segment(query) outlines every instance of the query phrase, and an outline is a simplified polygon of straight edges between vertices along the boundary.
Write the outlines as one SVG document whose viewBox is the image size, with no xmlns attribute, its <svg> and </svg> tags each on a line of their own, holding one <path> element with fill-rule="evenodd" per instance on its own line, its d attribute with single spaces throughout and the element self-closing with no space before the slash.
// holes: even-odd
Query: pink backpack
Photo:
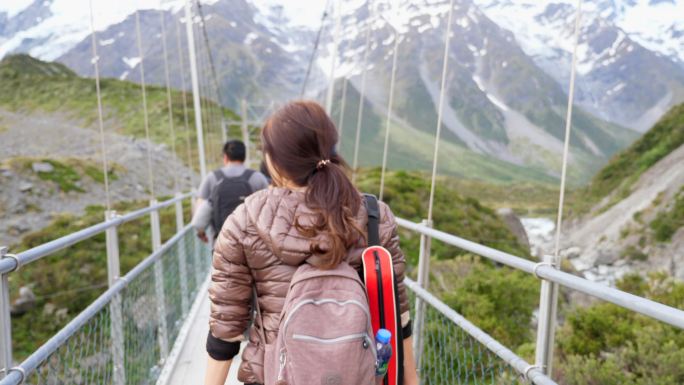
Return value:
<svg viewBox="0 0 684 385">
<path fill-rule="evenodd" d="M 368 302 L 364 286 L 357 271 L 343 261 L 338 267 L 328 270 L 319 269 L 305 263 L 297 269 L 290 284 L 281 315 L 278 334 L 274 344 L 265 344 L 264 369 L 264 385 L 371 385 L 375 383 L 375 367 L 376 353 Z M 259 330 L 261 342 L 265 341 L 263 329 Z M 257 314 L 261 317 L 260 311 L 257 304 Z"/>
</svg>

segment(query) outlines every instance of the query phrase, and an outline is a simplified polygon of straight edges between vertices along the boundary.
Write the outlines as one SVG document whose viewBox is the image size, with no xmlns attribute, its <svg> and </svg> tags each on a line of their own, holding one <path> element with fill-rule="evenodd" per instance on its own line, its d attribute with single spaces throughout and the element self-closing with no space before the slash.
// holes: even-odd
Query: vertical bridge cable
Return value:
<svg viewBox="0 0 684 385">
<path fill-rule="evenodd" d="M 577 53 L 579 41 L 580 29 L 581 10 L 582 0 L 578 0 L 574 35 L 574 44 L 572 58 L 567 111 L 563 154 L 562 163 L 562 169 L 560 185 L 559 201 L 555 239 L 554 256 L 554 262 L 559 268 L 560 258 L 560 242 L 565 190 L 568 158 L 569 154 L 569 147 L 570 135 L 572 124 L 572 116 L 574 100 L 574 96 L 576 72 Z"/>
<path fill-rule="evenodd" d="M 325 25 L 325 21 L 327 17 L 330 0 L 327 0 L 321 19 L 320 26 L 314 43 L 314 47 L 308 64 L 307 69 L 305 76 L 300 93 L 300 98 L 303 98 L 305 94 L 313 64 L 315 59 L 319 44 L 321 35 Z"/>
<path fill-rule="evenodd" d="M 362 73 L 361 86 L 358 110 L 354 150 L 352 172 L 352 181 L 355 182 L 356 178 L 358 163 L 358 153 L 360 141 L 361 126 L 363 118 L 363 114 L 367 72 L 368 59 L 370 47 L 370 37 L 372 29 L 373 17 L 373 12 L 371 4 L 371 0 L 367 0 L 367 5 L 369 12 L 365 40 L 365 47 L 364 51 Z"/>
<path fill-rule="evenodd" d="M 207 175 L 202 125 L 202 114 L 199 96 L 199 89 L 197 69 L 192 14 L 192 2 L 188 0 L 185 3 L 185 22 L 187 42 L 191 79 L 193 102 L 193 112 L 195 123 L 196 134 L 200 173 L 200 177 L 203 178 Z"/>
<path fill-rule="evenodd" d="M 136 9 L 135 16 L 136 30 L 137 42 L 140 60 L 141 89 L 142 93 L 142 102 L 144 117 L 144 123 L 147 145 L 147 155 L 148 179 L 150 194 L 150 198 L 154 199 L 155 195 L 151 156 L 151 145 L 148 114 L 146 93 L 144 71 L 144 60 L 140 28 L 140 22 L 139 11 Z"/>
<path fill-rule="evenodd" d="M 92 0 L 89 1 L 90 17 L 91 40 L 92 46 L 92 62 L 94 66 L 94 70 L 96 87 L 96 91 L 98 110 L 98 120 L 100 135 L 101 152 L 105 189 L 105 193 L 106 207 L 107 211 L 111 211 L 111 203 L 108 172 L 108 161 L 106 153 L 106 149 L 104 133 L 103 114 L 101 93 L 99 71 L 99 57 L 97 53 L 97 39 L 94 24 L 94 20 Z"/>
<path fill-rule="evenodd" d="M 172 101 L 171 88 L 169 76 L 168 55 L 167 57 L 166 30 L 164 16 L 164 11 L 160 9 L 159 13 L 160 17 L 161 35 L 164 64 L 164 70 L 166 86 L 167 103 L 169 126 L 171 136 L 172 150 L 174 156 L 177 160 L 176 145 L 176 137 L 173 116 Z M 178 172 L 174 172 L 174 186 L 175 192 L 179 192 Z"/>
<path fill-rule="evenodd" d="M 542 281 L 540 297 L 540 303 L 538 321 L 537 339 L 535 353 L 535 363 L 546 373 L 552 373 L 553 356 L 556 324 L 557 320 L 557 307 L 559 291 L 559 284 L 548 281 Z M 554 254 L 549 258 L 545 257 L 544 263 L 550 262 L 557 269 L 561 268 L 560 241 L 565 189 L 569 151 L 570 136 L 572 125 L 572 115 L 574 100 L 574 89 L 576 74 L 576 68 L 580 31 L 581 9 L 582 1 L 578 0 L 575 22 L 574 43 L 572 57 L 566 121 L 560 185 L 559 200 L 556 228 Z"/>
<path fill-rule="evenodd" d="M 186 136 L 187 158 L 188 166 L 192 169 L 193 162 L 192 159 L 191 142 L 190 131 L 186 93 L 185 70 L 181 40 L 181 27 L 179 18 L 175 18 L 176 30 L 176 39 L 180 73 L 181 85 L 181 91 L 183 107 L 184 125 Z M 193 178 L 191 177 L 189 182 L 192 188 L 193 182 Z"/>
<path fill-rule="evenodd" d="M 435 189 L 437 168 L 441 130 L 443 114 L 443 108 L 445 95 L 446 81 L 448 70 L 448 64 L 449 46 L 451 35 L 451 28 L 453 8 L 453 0 L 450 0 L 448 14 L 445 36 L 445 43 L 444 48 L 440 90 L 439 99 L 438 111 L 437 128 L 435 140 L 434 153 L 432 169 L 430 193 L 428 208 L 428 223 L 432 222 L 433 209 Z"/>
<path fill-rule="evenodd" d="M 385 176 L 387 164 L 387 157 L 391 125 L 393 104 L 397 59 L 400 40 L 400 36 L 397 30 L 394 28 L 394 38 L 395 38 L 393 50 L 393 58 L 390 82 L 389 99 L 388 103 L 385 134 L 383 152 L 382 166 L 381 173 L 380 184 L 379 199 L 382 200 L 384 194 Z"/>
<path fill-rule="evenodd" d="M 220 92 L 221 88 L 218 79 L 219 79 L 217 73 L 209 39 L 206 27 L 206 21 L 200 0 L 197 1 L 199 15 L 201 20 L 202 30 L 205 43 L 207 50 L 211 74 L 214 87 L 214 92 L 218 102 L 219 115 L 220 119 L 220 129 L 222 133 L 222 138 L 226 140 L 226 134 L 224 130 L 224 124 L 225 118 L 223 109 L 225 100 Z"/>
<path fill-rule="evenodd" d="M 198 73 L 198 94 L 199 104 L 203 112 L 202 116 L 203 147 L 209 152 L 209 155 L 213 153 L 211 144 L 210 125 L 210 118 L 211 112 L 208 107 L 206 97 L 204 75 L 206 72 L 204 68 L 203 53 L 201 42 L 198 37 L 195 42 Z M 210 155 L 207 159 L 207 163 L 209 167 L 213 168 L 214 164 L 212 160 L 214 158 Z M 194 32 L 197 23 L 195 18 L 194 16 L 190 23 Z M 193 39 L 195 35 L 193 32 Z"/>
<path fill-rule="evenodd" d="M 339 147 L 338 152 L 341 153 L 342 151 L 341 145 L 342 147 L 343 133 L 342 135 L 344 124 L 344 117 L 346 106 L 346 101 L 348 81 L 348 77 L 344 77 L 342 92 L 342 98 L 340 108 L 340 114 L 338 128 L 338 136 L 339 134 L 338 147 Z"/>
<path fill-rule="evenodd" d="M 335 6 L 334 11 L 335 15 L 335 25 L 333 35 L 333 46 L 331 54 L 331 59 L 330 78 L 327 91 L 325 108 L 328 115 L 332 114 L 332 102 L 336 80 L 335 82 L 335 73 L 338 50 L 339 38 L 341 23 L 341 0 L 335 0 Z"/>
<path fill-rule="evenodd" d="M 195 3 L 198 9 L 199 20 L 197 21 L 198 35 L 197 37 L 198 41 L 199 58 L 201 69 L 200 77 L 202 77 L 204 86 L 205 93 L 204 100 L 206 123 L 206 136 L 208 147 L 211 148 L 210 153 L 215 155 L 216 147 L 216 139 L 215 134 L 212 129 L 215 122 L 215 111 L 214 106 L 210 98 L 211 96 L 211 86 L 208 80 L 207 59 L 206 53 L 208 48 L 207 46 L 208 40 L 202 38 L 202 31 L 204 28 L 204 23 L 205 21 L 202 15 L 201 3 L 199 0 L 195 0 Z M 211 157 L 216 160 L 216 156 Z"/>
</svg>

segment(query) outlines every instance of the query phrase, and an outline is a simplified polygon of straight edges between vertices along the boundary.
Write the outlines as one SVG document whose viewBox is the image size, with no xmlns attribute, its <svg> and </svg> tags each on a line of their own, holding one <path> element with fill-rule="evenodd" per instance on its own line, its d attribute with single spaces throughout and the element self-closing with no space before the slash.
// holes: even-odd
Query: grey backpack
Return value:
<svg viewBox="0 0 684 385">
<path fill-rule="evenodd" d="M 298 267 L 290 284 L 281 315 L 278 334 L 273 344 L 265 344 L 264 369 L 264 385 L 309 385 L 313 384 L 348 385 L 371 385 L 375 383 L 375 368 L 376 354 L 368 302 L 364 286 L 357 271 L 346 262 L 342 262 L 336 268 L 328 270 L 319 269 L 306 263 Z M 263 330 L 260 326 L 258 333 L 262 344 L 266 341 Z M 257 304 L 257 316 L 262 317 Z"/>
</svg>

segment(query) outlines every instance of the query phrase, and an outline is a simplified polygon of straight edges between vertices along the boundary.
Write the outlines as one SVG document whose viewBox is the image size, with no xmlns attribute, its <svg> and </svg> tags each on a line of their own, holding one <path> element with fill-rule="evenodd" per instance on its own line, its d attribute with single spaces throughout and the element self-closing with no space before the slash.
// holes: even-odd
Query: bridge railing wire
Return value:
<svg viewBox="0 0 684 385">
<path fill-rule="evenodd" d="M 407 278 L 404 282 L 409 290 L 413 315 L 415 316 L 416 298 L 420 298 L 423 316 L 422 329 L 422 346 L 418 368 L 421 385 L 469 385 L 473 384 L 484 385 L 521 385 L 530 383 L 548 385 L 557 384 L 538 369 L 531 365 L 478 328 L 431 294 L 422 288 L 415 282 Z"/>
<path fill-rule="evenodd" d="M 123 371 L 126 384 L 155 384 L 160 374 L 164 362 L 161 356 L 158 330 L 161 317 L 165 317 L 168 330 L 166 334 L 168 347 L 173 345 L 188 314 L 181 306 L 183 296 L 191 303 L 210 269 L 210 248 L 197 239 L 191 226 L 186 227 L 140 263 L 117 282 L 54 336 L 19 365 L 9 370 L 6 377 L 0 381 L 0 385 L 33 384 L 57 385 L 66 384 L 115 384 L 115 352 L 112 335 L 112 304 L 120 306 L 124 345 L 123 352 Z M 160 260 L 164 269 L 163 283 L 165 290 L 165 314 L 159 314 L 156 302 L 154 264 Z M 185 259 L 187 270 L 186 278 L 187 292 L 180 291 L 179 257 Z"/>
</svg>

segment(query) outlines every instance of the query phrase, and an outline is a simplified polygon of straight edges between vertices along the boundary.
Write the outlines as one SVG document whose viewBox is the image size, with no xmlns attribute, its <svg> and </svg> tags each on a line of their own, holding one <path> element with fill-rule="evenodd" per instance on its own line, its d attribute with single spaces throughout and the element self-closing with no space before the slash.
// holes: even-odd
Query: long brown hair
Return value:
<svg viewBox="0 0 684 385">
<path fill-rule="evenodd" d="M 276 173 L 287 178 L 297 185 L 307 187 L 305 202 L 308 207 L 318 214 L 317 220 L 309 227 L 302 226 L 296 218 L 295 225 L 300 234 L 312 238 L 311 253 L 317 256 L 322 268 L 331 268 L 337 266 L 344 258 L 348 249 L 358 241 L 360 236 L 365 238 L 365 232 L 361 231 L 355 223 L 354 218 L 361 205 L 361 196 L 348 177 L 346 172 L 348 168 L 341 156 L 336 152 L 335 147 L 338 141 L 338 132 L 334 124 L 320 105 L 311 101 L 295 101 L 287 104 L 274 113 L 266 123 L 262 132 L 263 149 Z"/>
</svg>

